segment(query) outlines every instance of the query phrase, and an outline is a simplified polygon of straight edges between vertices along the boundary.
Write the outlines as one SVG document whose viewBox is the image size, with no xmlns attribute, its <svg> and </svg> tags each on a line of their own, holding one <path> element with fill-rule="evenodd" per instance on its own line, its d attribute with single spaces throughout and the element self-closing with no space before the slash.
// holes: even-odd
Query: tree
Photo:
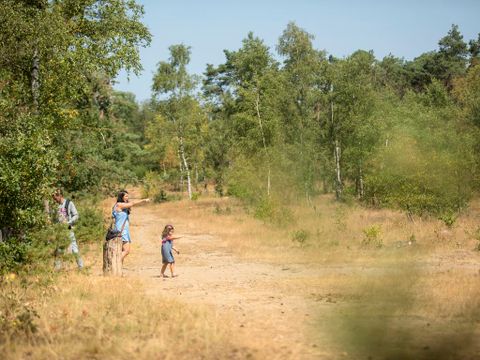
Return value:
<svg viewBox="0 0 480 360">
<path fill-rule="evenodd" d="M 469 54 L 467 44 L 463 41 L 463 37 L 460 32 L 457 25 L 453 25 L 445 37 L 439 40 L 439 50 L 425 53 L 415 59 L 411 62 L 407 64 L 407 70 L 410 74 L 411 81 L 414 88 L 418 90 L 423 90 L 431 81 L 431 79 L 435 78 L 441 81 L 451 90 L 453 81 L 456 77 L 464 75 L 467 67 L 468 59 Z"/>
<path fill-rule="evenodd" d="M 372 52 L 358 51 L 344 60 L 338 60 L 330 64 L 329 76 L 331 87 L 329 93 L 330 110 L 326 118 L 324 137 L 334 155 L 336 182 L 336 198 L 341 199 L 343 186 L 342 173 L 342 167 L 348 177 L 353 180 L 356 185 L 357 196 L 363 197 L 364 191 L 363 179 L 364 167 L 370 153 L 378 141 L 380 130 L 380 125 L 373 115 L 375 104 L 374 81 L 374 70 L 376 63 Z"/>
<path fill-rule="evenodd" d="M 277 51 L 284 59 L 282 72 L 284 73 L 286 81 L 282 110 L 286 141 L 292 149 L 292 156 L 297 167 L 294 172 L 300 175 L 298 180 L 306 197 L 309 201 L 313 189 L 317 162 L 316 158 L 323 157 L 318 151 L 317 137 L 320 130 L 318 126 L 322 100 L 328 88 L 326 76 L 327 64 L 325 53 L 314 49 L 312 43 L 314 36 L 299 27 L 291 21 L 278 40 Z"/>
<path fill-rule="evenodd" d="M 56 182 L 55 175 L 58 164 L 64 161 L 64 154 L 59 147 L 65 140 L 65 133 L 84 121 L 93 120 L 88 116 L 78 117 L 88 99 L 92 97 L 92 84 L 98 75 L 111 80 L 122 67 L 135 72 L 141 69 L 137 47 L 148 44 L 150 37 L 149 30 L 139 21 L 144 9 L 133 1 L 122 0 L 46 1 L 36 0 L 22 1 L 4 0 L 0 6 L 0 20 L 3 26 L 0 32 L 0 82 L 1 86 L 0 115 L 1 134 L 0 157 L 1 176 L 0 209 L 0 223 L 17 230 L 28 229 L 41 221 L 41 217 L 35 216 L 42 208 L 42 199 L 47 196 L 52 184 Z"/>
<path fill-rule="evenodd" d="M 181 44 L 169 46 L 170 57 L 167 62 L 163 61 L 159 62 L 157 71 L 154 76 L 152 89 L 157 100 L 157 110 L 159 115 L 156 119 L 165 125 L 157 128 L 167 136 L 166 143 L 175 142 L 179 160 L 179 168 L 183 178 L 184 173 L 187 178 L 187 187 L 189 198 L 192 199 L 192 163 L 197 164 L 201 157 L 199 152 L 202 141 L 202 132 L 205 128 L 206 117 L 194 95 L 194 91 L 197 81 L 196 77 L 188 74 L 186 67 L 190 60 L 190 47 Z M 146 134 L 151 138 L 153 134 Z"/>
<path fill-rule="evenodd" d="M 480 64 L 480 33 L 479 33 L 477 38 L 478 39 L 474 40 L 473 39 L 469 41 L 470 65 L 470 67 L 476 66 L 476 65 Z"/>
<path fill-rule="evenodd" d="M 449 89 L 451 89 L 453 79 L 458 76 L 464 75 L 467 67 L 468 57 L 468 49 L 467 44 L 463 41 L 463 37 L 460 32 L 457 25 L 453 25 L 447 34 L 447 35 L 440 40 L 437 61 L 436 77 L 441 80 L 443 80 Z"/>
</svg>

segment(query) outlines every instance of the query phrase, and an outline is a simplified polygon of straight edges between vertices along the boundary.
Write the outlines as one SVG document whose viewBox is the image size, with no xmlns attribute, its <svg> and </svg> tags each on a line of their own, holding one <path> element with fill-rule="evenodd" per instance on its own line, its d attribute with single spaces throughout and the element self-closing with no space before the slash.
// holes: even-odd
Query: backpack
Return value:
<svg viewBox="0 0 480 360">
<path fill-rule="evenodd" d="M 66 210 L 67 216 L 68 217 L 67 221 L 69 221 L 71 217 L 71 215 L 69 211 L 70 199 L 66 199 L 64 209 Z"/>
</svg>

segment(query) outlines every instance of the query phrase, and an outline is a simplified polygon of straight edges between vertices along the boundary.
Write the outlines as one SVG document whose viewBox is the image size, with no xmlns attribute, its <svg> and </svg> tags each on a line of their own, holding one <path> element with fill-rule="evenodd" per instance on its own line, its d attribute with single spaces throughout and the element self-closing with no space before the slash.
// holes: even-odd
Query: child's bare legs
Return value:
<svg viewBox="0 0 480 360">
<path fill-rule="evenodd" d="M 161 276 L 163 277 L 167 277 L 169 276 L 165 275 L 165 271 L 167 267 L 168 263 L 164 263 L 162 266 L 161 271 Z"/>
<path fill-rule="evenodd" d="M 174 274 L 174 272 L 175 264 L 173 263 L 169 263 L 170 273 L 171 271 L 171 276 L 172 278 L 178 276 Z"/>
</svg>

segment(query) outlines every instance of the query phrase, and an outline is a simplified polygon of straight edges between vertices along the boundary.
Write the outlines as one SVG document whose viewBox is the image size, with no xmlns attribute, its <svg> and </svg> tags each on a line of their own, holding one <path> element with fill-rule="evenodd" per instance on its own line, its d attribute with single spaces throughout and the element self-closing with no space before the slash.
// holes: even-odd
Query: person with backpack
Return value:
<svg viewBox="0 0 480 360">
<path fill-rule="evenodd" d="M 79 214 L 73 202 L 69 199 L 65 199 L 63 193 L 62 189 L 57 189 L 53 194 L 53 199 L 58 205 L 56 217 L 57 222 L 63 224 L 68 227 L 70 243 L 67 250 L 68 254 L 71 251 L 75 257 L 78 269 L 82 269 L 84 266 L 83 260 L 80 254 L 78 244 L 73 230 L 74 224 L 79 220 Z M 65 250 L 63 246 L 57 246 L 55 253 L 55 269 L 59 271 L 62 267 L 62 260 L 61 258 Z"/>
</svg>

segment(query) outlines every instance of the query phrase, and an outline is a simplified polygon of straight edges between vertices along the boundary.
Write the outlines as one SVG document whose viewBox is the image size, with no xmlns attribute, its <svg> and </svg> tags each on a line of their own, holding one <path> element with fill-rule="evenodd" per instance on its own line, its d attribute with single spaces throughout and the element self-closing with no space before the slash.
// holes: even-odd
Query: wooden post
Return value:
<svg viewBox="0 0 480 360">
<path fill-rule="evenodd" d="M 103 247 L 103 269 L 104 275 L 122 276 L 122 238 L 118 237 L 111 240 L 105 241 Z"/>
</svg>

